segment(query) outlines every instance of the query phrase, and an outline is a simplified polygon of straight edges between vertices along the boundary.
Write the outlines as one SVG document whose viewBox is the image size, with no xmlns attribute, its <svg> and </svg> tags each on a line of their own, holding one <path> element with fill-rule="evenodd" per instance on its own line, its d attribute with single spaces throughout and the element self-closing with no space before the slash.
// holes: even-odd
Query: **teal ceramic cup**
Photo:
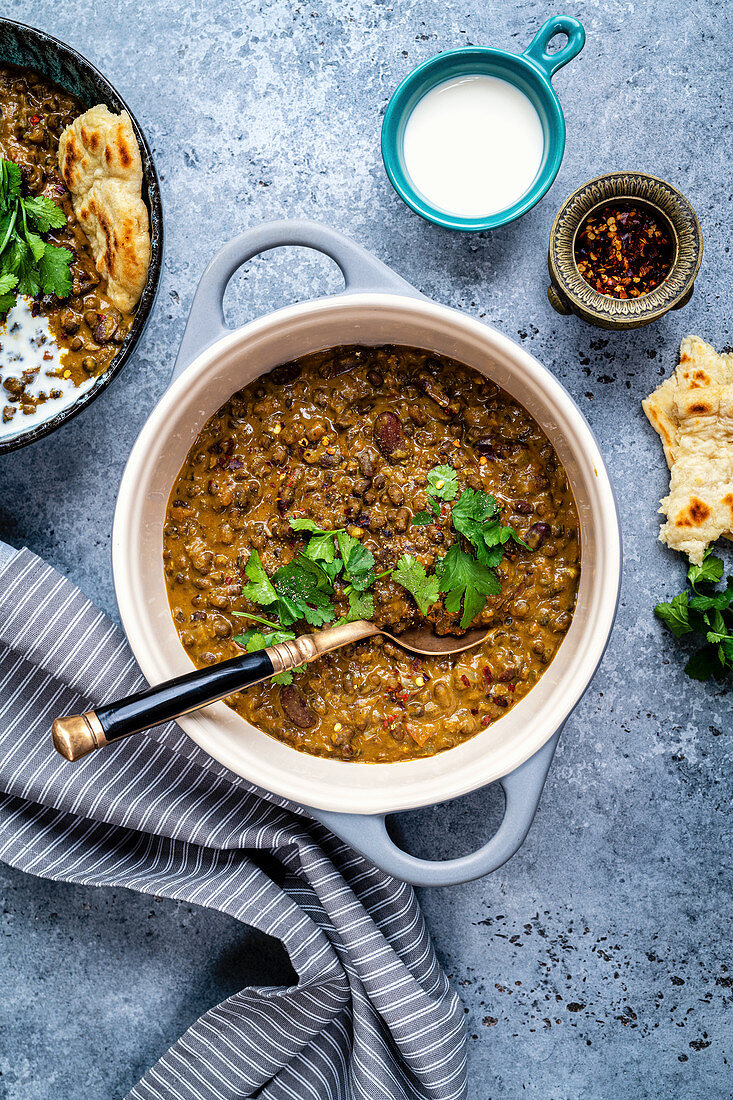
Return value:
<svg viewBox="0 0 733 1100">
<path fill-rule="evenodd" d="M 385 168 L 395 190 L 410 208 L 427 220 L 446 228 L 472 232 L 490 230 L 513 221 L 529 210 L 543 197 L 556 177 L 564 154 L 566 129 L 561 105 L 550 81 L 554 73 L 578 55 L 585 42 L 583 25 L 573 17 L 555 15 L 544 23 L 526 50 L 520 55 L 489 47 L 468 47 L 439 54 L 420 65 L 401 82 L 389 102 L 382 125 L 381 146 Z M 509 208 L 481 217 L 462 217 L 432 205 L 413 183 L 406 168 L 403 150 L 405 127 L 416 104 L 432 89 L 448 80 L 477 75 L 497 77 L 513 85 L 530 100 L 540 119 L 544 142 L 541 164 L 528 190 Z M 548 45 L 555 34 L 565 34 L 568 41 L 558 50 L 549 54 Z"/>
</svg>

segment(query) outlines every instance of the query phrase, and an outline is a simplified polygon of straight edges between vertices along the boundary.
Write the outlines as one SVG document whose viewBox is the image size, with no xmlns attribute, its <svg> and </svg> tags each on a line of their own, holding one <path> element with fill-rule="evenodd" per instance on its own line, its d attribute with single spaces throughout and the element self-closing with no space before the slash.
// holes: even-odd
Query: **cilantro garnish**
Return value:
<svg viewBox="0 0 733 1100">
<path fill-rule="evenodd" d="M 4 313 L 10 310 L 15 303 L 16 295 L 14 291 L 18 283 L 18 277 L 9 273 L 0 275 L 0 313 Z"/>
<path fill-rule="evenodd" d="M 362 545 L 357 538 L 352 537 L 345 531 L 338 531 L 337 536 L 337 541 L 341 557 L 344 563 L 344 573 L 349 579 L 352 586 L 359 591 L 363 591 L 375 582 L 374 569 L 375 559 L 371 552 Z"/>
<path fill-rule="evenodd" d="M 524 547 L 530 549 L 511 526 L 506 526 L 501 524 L 499 507 L 495 498 L 486 492 L 466 488 L 452 509 L 452 521 L 454 528 L 474 546 L 478 560 L 488 568 L 495 568 L 503 558 L 505 544 L 511 538 Z"/>
<path fill-rule="evenodd" d="M 687 577 L 693 593 L 685 592 L 674 597 L 670 602 L 660 603 L 655 608 L 655 613 L 677 638 L 696 633 L 704 637 L 706 643 L 692 655 L 684 668 L 690 678 L 706 681 L 713 675 L 722 680 L 733 666 L 733 576 L 727 577 L 726 589 L 700 592 L 698 585 L 711 588 L 723 578 L 724 562 L 708 550 L 702 564 L 689 566 Z"/>
<path fill-rule="evenodd" d="M 362 591 L 374 583 L 374 558 L 371 552 L 364 547 L 357 538 L 349 535 L 344 528 L 328 530 L 319 527 L 309 518 L 291 518 L 289 522 L 292 530 L 309 532 L 311 536 L 304 551 L 304 557 L 320 564 L 331 580 L 343 569 L 344 575 L 355 589 Z M 341 560 L 335 557 L 337 548 Z"/>
<path fill-rule="evenodd" d="M 440 594 L 438 579 L 435 575 L 427 575 L 424 565 L 408 554 L 403 554 L 392 574 L 392 579 L 411 593 L 423 615 L 427 614 L 430 607 L 438 601 Z"/>
<path fill-rule="evenodd" d="M 292 562 L 278 570 L 270 580 L 264 569 L 258 551 L 253 549 L 245 569 L 249 582 L 242 588 L 242 596 L 266 608 L 272 608 L 279 618 L 281 626 L 286 627 L 302 618 L 315 627 L 334 620 L 335 614 L 331 598 L 331 580 L 319 564 L 300 555 Z"/>
<path fill-rule="evenodd" d="M 251 582 L 243 587 L 242 595 L 261 606 L 269 606 L 277 601 L 277 594 L 266 573 L 257 550 L 252 550 L 245 569 L 246 575 Z"/>
<path fill-rule="evenodd" d="M 290 518 L 290 528 L 310 536 L 303 552 L 269 579 L 255 550 L 246 569 L 249 582 L 242 593 L 276 613 L 283 628 L 303 618 L 314 627 L 334 620 L 334 581 L 340 573 L 350 611 L 338 621 L 342 623 L 374 617 L 374 597 L 367 591 L 377 580 L 391 573 L 393 580 L 411 594 L 423 616 L 445 594 L 445 608 L 450 614 L 462 611 L 461 626 L 464 630 L 483 609 L 488 596 L 500 593 L 502 585 L 492 571 L 500 562 L 509 539 L 530 550 L 512 526 L 502 525 L 499 506 L 493 495 L 467 488 L 458 496 L 458 475 L 451 465 L 439 465 L 428 471 L 428 511 L 418 512 L 411 521 L 417 526 L 431 524 L 441 513 L 439 501 L 455 501 L 452 507 L 452 524 L 455 530 L 475 550 L 475 557 L 457 541 L 439 563 L 434 574 L 428 574 L 423 564 L 405 552 L 394 569 L 375 576 L 375 556 L 344 528 L 326 530 L 307 517 Z"/>
<path fill-rule="evenodd" d="M 348 593 L 349 607 L 348 613 L 340 618 L 337 625 L 353 622 L 359 620 L 371 620 L 375 612 L 373 596 L 371 592 L 360 592 L 352 591 Z"/>
<path fill-rule="evenodd" d="M 234 636 L 234 641 L 245 648 L 247 652 L 255 652 L 287 640 L 294 640 L 297 636 L 292 632 L 273 629 L 266 634 L 253 628 L 240 635 Z M 293 672 L 289 670 L 272 677 L 274 683 L 285 686 L 293 682 Z M 257 620 L 264 623 L 266 620 Z M 294 671 L 301 671 L 301 668 Z"/>
<path fill-rule="evenodd" d="M 463 612 L 460 624 L 462 629 L 466 629 L 473 620 L 484 608 L 487 596 L 499 594 L 501 590 L 501 584 L 489 568 L 461 549 L 460 545 L 455 543 L 437 565 L 437 575 L 441 592 L 446 594 L 445 607 L 450 614 L 458 612 L 463 600 Z"/>
<path fill-rule="evenodd" d="M 334 535 L 338 529 L 331 530 L 320 528 L 314 521 L 307 517 L 290 517 L 289 524 L 292 529 L 298 531 L 304 530 L 319 535 Z"/>
<path fill-rule="evenodd" d="M 674 597 L 670 603 L 660 603 L 655 608 L 656 615 L 663 621 L 676 637 L 680 637 L 692 632 L 694 628 L 690 623 L 689 614 L 689 594 L 686 592 Z"/>
<path fill-rule="evenodd" d="M 439 518 L 441 514 L 439 500 L 450 501 L 456 497 L 458 491 L 457 474 L 454 468 L 449 465 L 439 465 L 432 468 L 427 475 L 428 486 L 426 490 L 428 507 L 430 511 L 421 511 L 415 514 L 412 519 L 412 525 L 427 525 L 433 523 L 435 518 Z"/>
<path fill-rule="evenodd" d="M 335 612 L 332 600 L 332 589 L 330 579 L 318 565 L 303 555 L 299 555 L 295 560 L 282 567 L 273 575 L 272 582 L 276 593 L 278 614 L 282 625 L 286 626 L 304 617 L 310 625 L 317 627 L 333 621 Z"/>
<path fill-rule="evenodd" d="M 429 487 L 427 491 L 430 496 L 447 501 L 454 500 L 458 493 L 457 474 L 454 468 L 449 465 L 439 465 L 428 471 L 427 478 Z"/>
<path fill-rule="evenodd" d="M 714 555 L 708 550 L 701 565 L 690 565 L 688 571 L 688 581 L 695 590 L 699 583 L 718 583 L 721 579 L 723 574 L 724 566 L 723 560 Z"/>
<path fill-rule="evenodd" d="M 46 196 L 21 197 L 21 169 L 15 162 L 2 159 L 0 163 L 0 313 L 6 313 L 14 304 L 18 293 L 33 296 L 40 293 L 65 298 L 72 292 L 70 269 L 72 254 L 68 249 L 55 246 L 43 240 L 41 235 L 66 225 L 66 217 L 62 209 Z"/>
</svg>

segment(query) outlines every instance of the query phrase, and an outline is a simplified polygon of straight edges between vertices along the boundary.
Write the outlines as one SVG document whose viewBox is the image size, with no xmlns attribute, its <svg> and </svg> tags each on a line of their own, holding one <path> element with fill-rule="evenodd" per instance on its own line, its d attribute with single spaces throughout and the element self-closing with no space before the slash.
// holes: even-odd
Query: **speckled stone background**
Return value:
<svg viewBox="0 0 733 1100">
<path fill-rule="evenodd" d="M 379 126 L 390 92 L 413 66 L 436 52 L 471 43 L 522 50 L 554 7 L 534 2 L 447 0 L 268 2 L 25 0 L 4 5 L 6 14 L 62 36 L 99 66 L 132 105 L 154 148 L 162 181 L 167 237 L 162 289 L 144 340 L 121 376 L 84 415 L 36 446 L 0 460 L 0 537 L 41 553 L 115 615 L 109 557 L 111 518 L 124 461 L 149 410 L 165 388 L 197 277 L 217 247 L 237 232 L 267 218 L 316 217 L 352 235 L 428 295 L 497 326 L 548 365 L 572 392 L 598 435 L 618 490 L 625 538 L 624 590 L 613 641 L 587 695 L 566 727 L 535 824 L 521 852 L 493 877 L 464 887 L 422 892 L 422 903 L 439 955 L 463 1000 L 469 1032 L 471 1100 L 733 1097 L 733 961 L 731 957 L 731 692 L 685 679 L 683 650 L 653 619 L 653 604 L 681 589 L 683 563 L 655 540 L 666 472 L 660 445 L 643 418 L 639 401 L 673 368 L 680 337 L 693 331 L 722 348 L 731 341 L 731 194 L 730 6 L 710 0 L 659 0 L 646 4 L 599 0 L 558 6 L 584 21 L 588 43 L 579 58 L 554 78 L 569 125 L 565 160 L 550 194 L 519 222 L 487 236 L 458 236 L 428 225 L 405 209 L 388 185 L 379 156 Z M 292 974 L 280 946 L 218 914 L 120 891 L 86 889 L 36 880 L 0 866 L 0 1096 L 9 1100 L 108 1100 L 119 1097 L 201 1011 L 246 983 L 288 982 Z M 574 187 L 601 172 L 622 167 L 647 170 L 681 187 L 700 213 L 707 250 L 691 306 L 646 329 L 620 336 L 553 314 L 545 295 L 547 234 L 557 206 Z M 227 305 L 232 323 L 339 286 L 335 267 L 298 249 L 252 263 L 232 284 Z M 456 854 L 488 835 L 500 811 L 495 793 L 483 792 L 455 804 L 401 817 L 400 832 L 420 854 Z"/>
</svg>

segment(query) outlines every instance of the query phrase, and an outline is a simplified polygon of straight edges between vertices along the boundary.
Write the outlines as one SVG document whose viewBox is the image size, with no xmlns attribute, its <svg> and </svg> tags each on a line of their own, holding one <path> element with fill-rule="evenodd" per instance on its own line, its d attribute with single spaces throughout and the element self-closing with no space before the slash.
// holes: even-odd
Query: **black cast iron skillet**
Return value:
<svg viewBox="0 0 733 1100">
<path fill-rule="evenodd" d="M 123 99 L 101 73 L 79 53 L 64 43 L 40 30 L 5 18 L 0 18 L 0 64 L 10 64 L 35 70 L 78 98 L 85 109 L 104 102 L 115 113 L 128 110 L 140 149 L 143 168 L 143 183 L 142 196 L 148 208 L 151 224 L 151 258 L 147 282 L 137 307 L 132 327 L 107 370 L 70 405 L 47 420 L 17 435 L 0 441 L 0 454 L 16 450 L 45 436 L 75 416 L 91 403 L 123 368 L 143 332 L 155 300 L 161 273 L 163 249 L 163 218 L 159 183 L 150 148 L 138 122 Z"/>
</svg>

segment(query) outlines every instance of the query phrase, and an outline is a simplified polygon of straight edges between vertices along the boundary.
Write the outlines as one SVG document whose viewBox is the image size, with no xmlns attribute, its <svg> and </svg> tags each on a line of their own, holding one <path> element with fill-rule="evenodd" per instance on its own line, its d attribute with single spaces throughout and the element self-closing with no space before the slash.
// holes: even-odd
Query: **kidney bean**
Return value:
<svg viewBox="0 0 733 1100">
<path fill-rule="evenodd" d="M 280 386 L 285 385 L 294 381 L 301 375 L 301 366 L 297 363 L 291 362 L 282 365 L 276 368 L 271 372 L 270 376 L 275 383 Z"/>
<path fill-rule="evenodd" d="M 316 712 L 306 704 L 296 686 L 292 684 L 281 688 L 280 695 L 281 706 L 287 717 L 300 728 L 307 729 L 315 726 L 318 720 Z"/>
<path fill-rule="evenodd" d="M 534 550 L 540 547 L 545 540 L 551 533 L 551 529 L 549 524 L 543 522 L 539 522 L 532 525 L 527 534 L 525 540 L 530 547 Z"/>
<path fill-rule="evenodd" d="M 376 419 L 374 423 L 373 434 L 379 448 L 385 456 L 391 455 L 399 446 L 403 437 L 401 421 L 395 413 L 389 412 L 383 412 Z"/>
</svg>

